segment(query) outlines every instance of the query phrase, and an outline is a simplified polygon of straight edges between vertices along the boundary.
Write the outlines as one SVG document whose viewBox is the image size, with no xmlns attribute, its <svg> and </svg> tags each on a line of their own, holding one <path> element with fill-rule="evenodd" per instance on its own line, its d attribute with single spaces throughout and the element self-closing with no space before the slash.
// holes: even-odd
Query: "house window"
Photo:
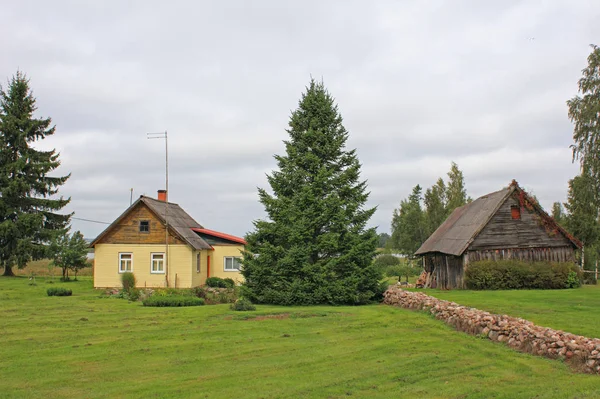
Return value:
<svg viewBox="0 0 600 399">
<path fill-rule="evenodd" d="M 150 226 L 150 222 L 146 220 L 142 221 L 140 221 L 139 226 L 139 231 L 141 232 L 145 232 L 145 233 L 149 232 Z"/>
<path fill-rule="evenodd" d="M 227 271 L 239 271 L 240 269 L 240 257 L 225 257 L 224 260 L 224 270 Z"/>
<path fill-rule="evenodd" d="M 151 256 L 151 273 L 164 273 L 164 253 L 152 253 Z"/>
<path fill-rule="evenodd" d="M 130 272 L 134 271 L 133 270 L 133 257 L 132 253 L 119 253 L 119 273 Z"/>
<path fill-rule="evenodd" d="M 199 273 L 200 273 L 201 269 L 201 254 L 202 253 L 198 252 L 196 258 L 196 272 Z"/>
<path fill-rule="evenodd" d="M 520 220 L 521 218 L 521 211 L 519 206 L 511 206 L 511 215 L 513 220 Z"/>
</svg>

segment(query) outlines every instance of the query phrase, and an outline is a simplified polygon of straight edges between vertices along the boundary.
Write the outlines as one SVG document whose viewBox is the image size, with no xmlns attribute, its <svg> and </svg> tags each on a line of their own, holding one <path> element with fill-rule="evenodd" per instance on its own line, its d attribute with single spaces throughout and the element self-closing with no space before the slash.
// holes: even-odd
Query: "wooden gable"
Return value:
<svg viewBox="0 0 600 399">
<path fill-rule="evenodd" d="M 469 246 L 469 250 L 503 249 L 518 248 L 537 248 L 574 247 L 573 243 L 555 226 L 547 222 L 547 216 L 541 214 L 535 207 L 528 203 L 524 204 L 519 199 L 519 192 L 515 191 L 512 195 L 508 197 Z"/>
<path fill-rule="evenodd" d="M 111 226 L 95 244 L 165 244 L 165 226 L 151 210 L 147 205 L 140 201 L 138 204 L 119 220 L 115 225 Z M 170 233 L 169 240 L 169 244 L 186 244 L 182 240 Z M 140 231 L 140 222 L 148 222 L 148 231 Z"/>
</svg>

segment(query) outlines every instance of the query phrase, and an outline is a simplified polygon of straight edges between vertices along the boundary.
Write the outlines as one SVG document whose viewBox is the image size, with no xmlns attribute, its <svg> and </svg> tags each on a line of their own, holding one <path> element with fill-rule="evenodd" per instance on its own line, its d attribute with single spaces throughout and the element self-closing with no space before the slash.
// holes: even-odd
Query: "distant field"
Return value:
<svg viewBox="0 0 600 399">
<path fill-rule="evenodd" d="M 43 259 L 45 260 L 41 260 L 30 262 L 25 268 L 21 269 L 13 268 L 14 274 L 21 276 L 30 276 L 33 271 L 36 276 L 54 276 L 60 278 L 62 274 L 62 269 L 55 267 L 49 268 L 51 261 L 47 259 Z M 88 267 L 79 271 L 78 276 L 92 276 L 93 274 L 92 267 Z M 73 276 L 73 272 L 69 271 L 69 276 Z M 1 269 L 3 273 L 3 269 Z"/>
<path fill-rule="evenodd" d="M 222 305 L 187 308 L 149 308 L 120 299 L 99 298 L 88 277 L 78 282 L 48 284 L 43 278 L 33 287 L 25 277 L 0 278 L 0 329 L 3 341 L 0 347 L 0 367 L 2 374 L 0 398 L 21 398 L 279 398 L 600 398 L 600 376 L 573 374 L 564 363 L 514 352 L 505 346 L 457 332 L 422 312 L 414 312 L 383 305 L 355 307 L 292 307 L 258 306 L 257 312 L 237 313 Z M 45 290 L 50 286 L 62 286 L 73 289 L 73 297 L 46 297 Z"/>
<path fill-rule="evenodd" d="M 465 306 L 473 307 L 494 313 L 505 314 L 526 319 L 543 326 L 561 330 L 584 336 L 600 338 L 600 285 L 588 285 L 578 289 L 552 290 L 522 290 L 488 291 L 454 290 L 449 291 L 433 290 L 427 290 L 423 292 L 441 299 L 453 301 Z"/>
</svg>

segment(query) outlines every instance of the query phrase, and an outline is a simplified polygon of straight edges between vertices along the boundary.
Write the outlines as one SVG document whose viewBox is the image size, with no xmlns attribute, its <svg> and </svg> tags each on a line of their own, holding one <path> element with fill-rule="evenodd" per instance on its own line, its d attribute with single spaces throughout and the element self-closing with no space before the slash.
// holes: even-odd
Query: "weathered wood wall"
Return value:
<svg viewBox="0 0 600 399">
<path fill-rule="evenodd" d="M 559 262 L 575 262 L 575 252 L 572 246 L 564 246 L 562 247 L 540 248 L 512 248 L 502 249 L 480 250 L 468 250 L 468 258 L 469 262 L 484 260 L 493 260 L 512 259 L 524 261 L 536 261 Z"/>
<path fill-rule="evenodd" d="M 137 206 L 116 225 L 112 227 L 98 243 L 113 244 L 165 244 L 165 227 L 162 223 L 150 210 L 144 203 L 140 202 Z M 150 222 L 149 232 L 139 232 L 139 221 L 146 220 Z M 169 240 L 169 245 L 184 244 L 184 242 L 171 234 Z"/>
<path fill-rule="evenodd" d="M 511 206 L 519 206 L 518 198 L 510 197 L 504 203 L 489 222 L 477 236 L 469 247 L 469 250 L 483 250 L 503 248 L 503 249 L 514 248 L 544 248 L 573 246 L 570 240 L 563 236 L 560 232 L 554 231 L 548 231 L 540 221 L 541 216 L 525 207 L 521 208 L 521 218 L 517 220 L 513 219 L 511 213 Z"/>
<path fill-rule="evenodd" d="M 437 288 L 444 289 L 463 288 L 464 284 L 464 277 L 463 256 L 455 256 L 438 253 L 434 253 L 425 255 L 425 270 L 435 274 L 437 283 Z"/>
</svg>

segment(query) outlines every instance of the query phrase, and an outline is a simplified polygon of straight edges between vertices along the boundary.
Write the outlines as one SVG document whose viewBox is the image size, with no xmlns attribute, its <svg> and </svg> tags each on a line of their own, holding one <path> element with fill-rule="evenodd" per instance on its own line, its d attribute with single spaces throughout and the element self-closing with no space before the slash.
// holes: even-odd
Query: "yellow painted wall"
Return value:
<svg viewBox="0 0 600 399">
<path fill-rule="evenodd" d="M 213 251 L 207 250 L 200 251 L 195 251 L 193 256 L 194 262 L 192 273 L 192 285 L 193 287 L 197 286 L 204 285 L 206 280 L 207 274 L 207 255 Z M 200 273 L 197 272 L 196 263 L 196 254 L 200 252 L 201 258 Z"/>
<path fill-rule="evenodd" d="M 121 287 L 119 268 L 119 253 L 133 253 L 133 273 L 136 278 L 138 287 L 165 287 L 165 274 L 157 274 L 151 273 L 151 253 L 165 253 L 165 245 L 149 244 L 97 244 L 95 247 L 94 288 Z M 177 288 L 188 288 L 193 286 L 195 271 L 195 252 L 187 245 L 170 245 L 168 261 L 169 287 L 175 287 L 175 277 L 177 274 Z"/>
<path fill-rule="evenodd" d="M 213 245 L 214 251 L 207 251 L 211 257 L 210 272 L 210 277 L 231 278 L 238 283 L 244 282 L 244 279 L 240 272 L 224 271 L 224 257 L 228 256 L 241 257 L 241 252 L 245 247 L 242 245 Z"/>
</svg>

